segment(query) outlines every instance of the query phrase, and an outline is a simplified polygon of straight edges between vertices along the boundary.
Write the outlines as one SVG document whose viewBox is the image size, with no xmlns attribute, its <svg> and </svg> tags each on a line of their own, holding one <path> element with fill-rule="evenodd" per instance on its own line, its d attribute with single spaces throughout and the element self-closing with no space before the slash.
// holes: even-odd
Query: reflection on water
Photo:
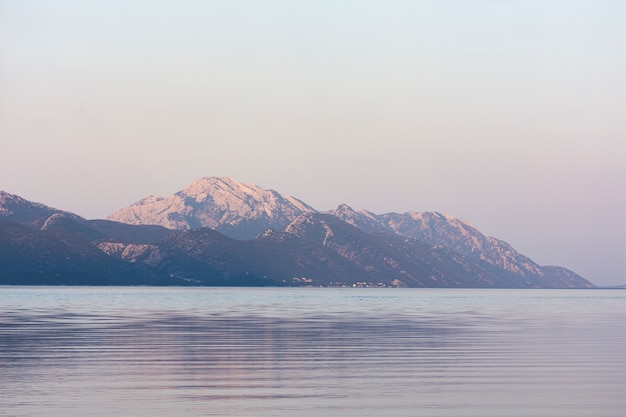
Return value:
<svg viewBox="0 0 626 417">
<path fill-rule="evenodd" d="M 0 415 L 17 416 L 205 416 L 424 416 L 622 416 L 626 406 L 626 292 L 591 290 L 509 290 L 267 289 L 97 288 L 34 288 L 0 287 Z"/>
</svg>

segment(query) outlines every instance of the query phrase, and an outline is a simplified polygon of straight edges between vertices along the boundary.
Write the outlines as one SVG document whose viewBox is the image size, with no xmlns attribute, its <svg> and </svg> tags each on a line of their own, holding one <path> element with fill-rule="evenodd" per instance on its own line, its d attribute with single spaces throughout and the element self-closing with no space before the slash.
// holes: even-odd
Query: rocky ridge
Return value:
<svg viewBox="0 0 626 417">
<path fill-rule="evenodd" d="M 378 215 L 362 210 L 357 211 L 344 204 L 329 213 L 347 222 L 370 231 L 385 231 L 395 233 L 406 238 L 419 240 L 435 248 L 444 247 L 469 258 L 492 265 L 519 276 L 530 284 L 544 279 L 565 282 L 572 272 L 559 266 L 540 266 L 524 255 L 519 253 L 507 243 L 494 237 L 485 236 L 467 221 L 444 214 L 435 212 L 424 212 L 390 213 Z"/>
</svg>

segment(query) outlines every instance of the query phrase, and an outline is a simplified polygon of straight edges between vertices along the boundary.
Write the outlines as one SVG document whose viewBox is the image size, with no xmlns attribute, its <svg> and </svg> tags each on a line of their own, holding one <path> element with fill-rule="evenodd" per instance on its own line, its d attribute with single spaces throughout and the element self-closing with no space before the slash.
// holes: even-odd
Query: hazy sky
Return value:
<svg viewBox="0 0 626 417">
<path fill-rule="evenodd" d="M 0 189 L 90 218 L 101 218 L 150 194 L 170 195 L 201 176 L 228 176 L 297 197 L 323 211 L 344 203 L 378 213 L 435 210 L 466 219 L 484 233 L 504 240 L 539 263 L 564 265 L 598 284 L 626 283 L 626 0 L 523 0 L 237 1 L 98 1 L 0 0 Z"/>
</svg>

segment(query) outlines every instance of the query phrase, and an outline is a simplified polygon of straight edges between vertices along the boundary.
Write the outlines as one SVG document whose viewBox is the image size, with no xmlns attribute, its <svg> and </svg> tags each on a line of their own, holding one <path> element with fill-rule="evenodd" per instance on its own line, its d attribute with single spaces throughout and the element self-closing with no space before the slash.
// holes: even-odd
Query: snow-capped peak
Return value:
<svg viewBox="0 0 626 417">
<path fill-rule="evenodd" d="M 209 227 L 235 238 L 253 238 L 267 229 L 281 229 L 302 213 L 315 212 L 314 209 L 294 197 L 284 196 L 273 190 L 267 190 L 253 184 L 240 182 L 228 177 L 203 177 L 194 181 L 184 189 L 168 197 L 151 197 L 129 207 L 119 210 L 107 217 L 111 220 L 134 224 L 155 224 L 178 229 L 201 227 Z"/>
</svg>

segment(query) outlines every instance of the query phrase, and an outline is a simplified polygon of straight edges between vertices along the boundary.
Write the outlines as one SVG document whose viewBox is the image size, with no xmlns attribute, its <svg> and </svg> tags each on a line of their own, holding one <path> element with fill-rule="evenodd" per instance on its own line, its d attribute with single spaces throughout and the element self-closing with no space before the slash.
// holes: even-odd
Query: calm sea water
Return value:
<svg viewBox="0 0 626 417">
<path fill-rule="evenodd" d="M 250 289 L 180 288 L 0 287 L 0 416 L 390 416 L 552 416 L 626 416 L 626 291 L 608 290 Z"/>
</svg>

